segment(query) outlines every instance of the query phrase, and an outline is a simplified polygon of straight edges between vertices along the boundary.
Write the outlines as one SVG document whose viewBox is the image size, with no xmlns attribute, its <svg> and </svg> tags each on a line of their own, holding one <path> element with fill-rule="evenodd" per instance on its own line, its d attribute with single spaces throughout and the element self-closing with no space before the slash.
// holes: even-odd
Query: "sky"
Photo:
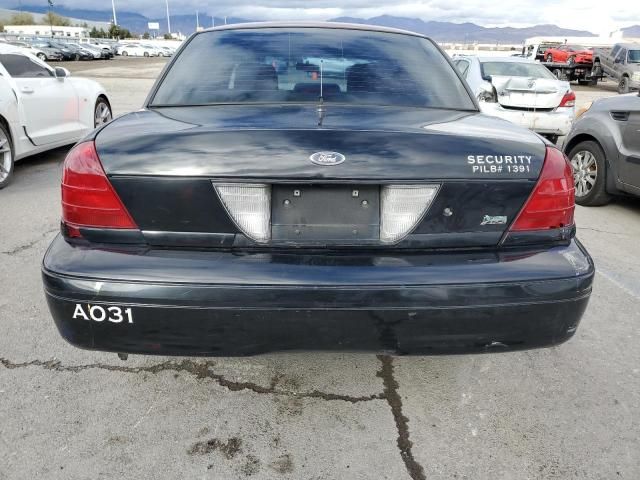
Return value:
<svg viewBox="0 0 640 480">
<path fill-rule="evenodd" d="M 197 10 L 203 13 L 220 17 L 231 16 L 262 20 L 324 20 L 340 16 L 368 18 L 384 14 L 458 23 L 470 22 L 489 27 L 510 26 L 519 27 L 550 23 L 566 28 L 591 31 L 600 34 L 607 34 L 620 28 L 640 23 L 640 0 L 616 0 L 609 2 L 602 0 L 510 0 L 499 2 L 488 0 L 284 0 L 264 0 L 259 2 L 248 0 L 168 0 L 172 14 L 193 13 Z M 164 16 L 165 4 L 164 0 L 114 0 L 117 10 L 135 11 L 150 17 Z M 56 4 L 74 8 L 105 10 L 111 6 L 109 0 L 53 0 Z M 0 0 L 0 7 L 15 7 L 21 0 Z M 46 4 L 46 0 L 22 0 L 23 4 Z"/>
</svg>

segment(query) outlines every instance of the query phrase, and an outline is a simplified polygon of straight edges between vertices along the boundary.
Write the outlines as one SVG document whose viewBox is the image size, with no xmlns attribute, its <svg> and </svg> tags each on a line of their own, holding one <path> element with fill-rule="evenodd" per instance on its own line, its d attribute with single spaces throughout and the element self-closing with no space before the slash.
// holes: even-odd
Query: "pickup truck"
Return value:
<svg viewBox="0 0 640 480">
<path fill-rule="evenodd" d="M 628 93 L 632 90 L 640 89 L 640 43 L 620 43 L 615 45 L 611 48 L 596 49 L 594 53 L 594 70 L 599 70 L 598 75 L 604 74 L 618 81 L 618 93 L 622 94 Z"/>
</svg>

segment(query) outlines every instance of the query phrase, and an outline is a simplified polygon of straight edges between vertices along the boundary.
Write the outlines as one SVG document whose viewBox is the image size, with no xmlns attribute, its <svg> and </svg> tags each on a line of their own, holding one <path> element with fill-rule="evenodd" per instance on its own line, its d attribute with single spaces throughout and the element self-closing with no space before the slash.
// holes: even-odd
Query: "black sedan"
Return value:
<svg viewBox="0 0 640 480">
<path fill-rule="evenodd" d="M 589 108 L 575 123 L 565 142 L 565 150 L 570 159 L 573 169 L 576 188 L 576 202 L 585 206 L 597 206 L 607 204 L 614 195 L 627 195 L 640 196 L 640 94 L 630 94 L 596 100 Z"/>
<path fill-rule="evenodd" d="M 541 347 L 562 343 L 574 334 L 591 295 L 594 266 L 583 246 L 575 238 L 573 177 L 567 158 L 537 135 L 502 120 L 482 115 L 472 94 L 444 53 L 428 38 L 404 31 L 339 24 L 256 24 L 218 28 L 193 34 L 155 83 L 143 110 L 120 117 L 92 134 L 73 149 L 65 160 L 62 184 L 62 231 L 49 248 L 42 264 L 47 301 L 61 335 L 77 347 L 113 352 L 172 355 L 239 355 L 294 349 L 390 351 L 405 354 L 484 352 Z"/>
</svg>

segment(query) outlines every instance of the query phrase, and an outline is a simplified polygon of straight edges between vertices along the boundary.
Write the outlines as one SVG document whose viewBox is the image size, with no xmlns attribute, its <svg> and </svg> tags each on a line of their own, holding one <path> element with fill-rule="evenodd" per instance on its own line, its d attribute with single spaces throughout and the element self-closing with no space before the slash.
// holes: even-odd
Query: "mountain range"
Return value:
<svg viewBox="0 0 640 480">
<path fill-rule="evenodd" d="M 521 28 L 509 27 L 485 27 L 470 23 L 458 23 L 435 21 L 425 21 L 420 19 L 384 15 L 367 19 L 348 17 L 338 17 L 329 21 L 374 25 L 404 29 L 424 34 L 439 42 L 466 42 L 520 44 L 527 38 L 537 36 L 597 36 L 585 30 L 575 30 L 562 28 L 555 25 L 539 25 Z M 168 31 L 166 18 L 149 18 L 139 13 L 124 11 L 117 11 L 118 24 L 136 33 L 143 33 L 148 30 L 148 22 L 156 22 L 160 24 L 160 35 Z M 110 9 L 100 11 L 70 8 L 57 4 L 53 9 L 55 13 L 67 17 L 85 19 L 89 21 L 110 22 L 113 14 Z M 196 13 L 188 15 L 171 15 L 171 28 L 173 32 L 180 32 L 188 35 L 196 30 Z M 202 13 L 199 16 L 199 25 L 205 27 L 224 24 L 225 19 Z M 45 5 L 22 6 L 20 10 L 37 13 L 46 13 L 49 8 Z M 623 29 L 626 37 L 640 37 L 640 24 Z M 225 21 L 230 24 L 246 22 L 252 20 L 230 17 Z"/>
</svg>

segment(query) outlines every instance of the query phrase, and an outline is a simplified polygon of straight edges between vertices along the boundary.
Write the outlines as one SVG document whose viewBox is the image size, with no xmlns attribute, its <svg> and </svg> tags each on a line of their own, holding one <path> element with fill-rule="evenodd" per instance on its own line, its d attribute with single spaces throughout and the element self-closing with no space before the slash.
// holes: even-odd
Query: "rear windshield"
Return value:
<svg viewBox="0 0 640 480">
<path fill-rule="evenodd" d="M 482 62 L 482 68 L 483 76 L 499 76 L 520 77 L 556 79 L 556 77 L 544 66 L 540 64 L 519 62 Z"/>
<path fill-rule="evenodd" d="M 201 105 L 227 103 L 247 103 L 318 102 L 320 98 L 328 103 L 391 105 L 472 110 L 476 108 L 459 77 L 440 51 L 428 40 L 411 35 L 339 29 L 314 28 L 263 28 L 253 29 L 203 32 L 195 36 L 179 55 L 164 78 L 151 102 L 151 106 Z"/>
</svg>

